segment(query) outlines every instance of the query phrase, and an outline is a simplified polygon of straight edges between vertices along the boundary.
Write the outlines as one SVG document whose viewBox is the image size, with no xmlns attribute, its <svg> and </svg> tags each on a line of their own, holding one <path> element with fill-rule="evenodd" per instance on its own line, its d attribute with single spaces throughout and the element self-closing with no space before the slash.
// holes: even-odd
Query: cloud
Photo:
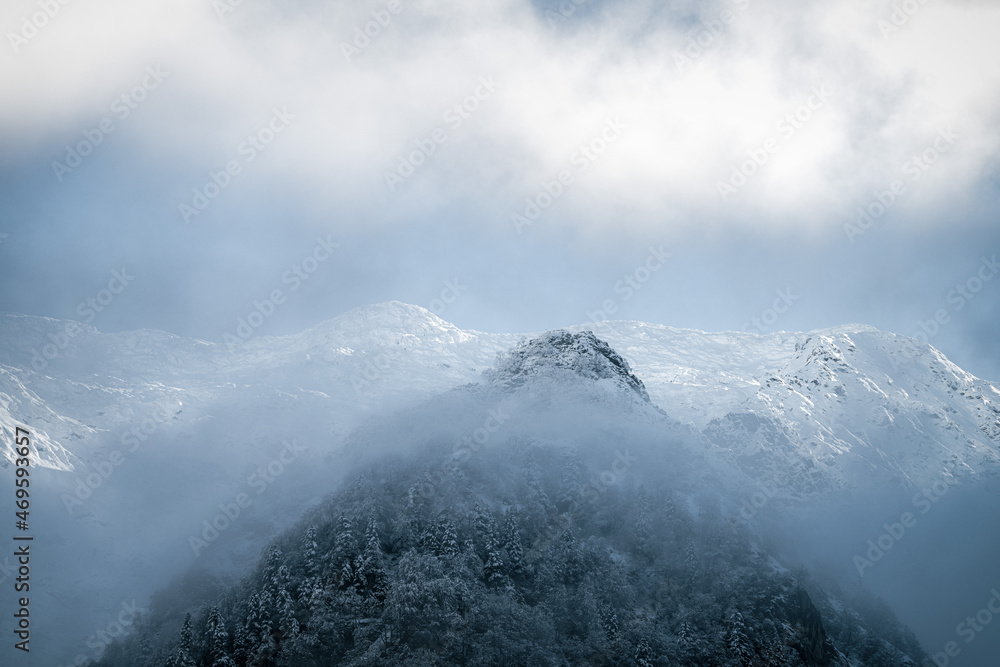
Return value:
<svg viewBox="0 0 1000 667">
<path fill-rule="evenodd" d="M 389 14 L 386 3 L 241 3 L 219 17 L 213 3 L 195 1 L 135 3 L 96 1 L 66 4 L 17 55 L 7 52 L 0 67 L 0 82 L 12 102 L 0 110 L 4 141 L 20 157 L 56 152 L 109 113 L 110 102 L 139 83 L 146 65 L 162 65 L 170 78 L 127 129 L 144 156 L 183 175 L 170 184 L 181 198 L 236 155 L 241 142 L 264 126 L 275 107 L 296 114 L 295 123 L 254 167 L 253 180 L 272 189 L 295 189 L 308 209 L 364 211 L 352 224 L 381 227 L 414 223 L 458 199 L 478 202 L 478 225 L 504 233 L 514 232 L 509 218 L 563 170 L 573 171 L 574 183 L 545 216 L 552 228 L 586 235 L 736 225 L 781 231 L 790 227 L 837 230 L 855 209 L 900 177 L 906 160 L 932 146 L 939 129 L 952 127 L 961 138 L 916 187 L 900 212 L 935 211 L 977 184 L 998 149 L 996 74 L 1000 9 L 981 3 L 917 3 L 913 16 L 893 17 L 893 4 L 757 2 L 672 3 L 665 9 L 652 2 L 597 3 L 567 17 L 518 0 L 473 5 L 439 0 L 400 1 L 398 14 Z M 572 159 L 616 117 L 628 129 L 582 172 Z M 446 139 L 391 193 L 385 176 L 420 148 L 437 128 Z M 482 76 L 499 81 L 499 88 L 456 126 L 444 114 L 474 94 Z M 6 12 L 5 25 L 13 32 L 39 5 L 17 1 Z M 724 202 L 719 189 L 742 167 L 753 175 Z M 757 169 L 746 163 L 773 138 L 777 147 Z M 830 95 L 818 108 L 801 111 L 820 86 Z M 371 35 L 363 48 L 352 43 L 367 24 Z M 357 49 L 348 62 L 344 44 Z"/>
<path fill-rule="evenodd" d="M 0 214 L 5 291 L 2 309 L 64 317 L 121 265 L 141 274 L 125 299 L 97 323 L 102 330 L 153 326 L 216 341 L 321 237 L 331 234 L 346 251 L 312 280 L 265 333 L 291 333 L 357 305 L 392 299 L 427 305 L 449 280 L 461 280 L 470 290 L 446 315 L 460 327 L 528 331 L 582 322 L 649 250 L 663 243 L 675 259 L 619 316 L 712 330 L 739 328 L 773 302 L 775 290 L 791 288 L 802 300 L 776 327 L 806 330 L 858 320 L 907 335 L 936 309 L 956 280 L 996 246 L 1000 116 L 998 8 L 989 2 L 712 1 L 503 0 L 474 4 L 434 0 L 346 3 L 280 0 L 70 1 L 14 0 L 1 8 L 0 85 L 6 94 L 0 110 Z M 1000 297 L 985 291 L 934 343 L 975 372 L 996 378 L 988 324 Z M 58 179 L 52 168 L 107 119 L 115 125 L 78 168 Z M 44 23 L 15 53 L 9 36 L 25 29 L 24 21 Z M 144 85 L 151 66 L 167 73 L 155 87 Z M 181 206 L 193 206 L 207 206 L 185 224 Z M 60 8 L 50 17 L 37 18 L 42 6 Z"/>
</svg>

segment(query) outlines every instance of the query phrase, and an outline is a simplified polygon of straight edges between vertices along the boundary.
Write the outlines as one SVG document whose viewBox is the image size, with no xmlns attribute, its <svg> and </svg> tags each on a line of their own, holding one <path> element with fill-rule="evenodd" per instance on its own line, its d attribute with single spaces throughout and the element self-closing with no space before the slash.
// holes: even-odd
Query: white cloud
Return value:
<svg viewBox="0 0 1000 667">
<path fill-rule="evenodd" d="M 257 187 L 296 188 L 318 211 L 332 206 L 372 212 L 359 226 L 416 220 L 459 198 L 479 203 L 479 223 L 513 233 L 508 216 L 569 163 L 580 144 L 598 135 L 607 118 L 620 117 L 630 127 L 547 213 L 546 225 L 578 227 L 592 234 L 630 230 L 640 233 L 692 225 L 816 226 L 837 231 L 853 210 L 897 177 L 904 162 L 933 141 L 938 128 L 952 125 L 962 138 L 919 184 L 907 206 L 934 211 L 970 189 L 998 150 L 997 114 L 1000 10 L 985 3 L 926 3 L 893 33 L 883 37 L 877 21 L 892 14 L 892 3 L 825 2 L 674 4 L 669 14 L 653 3 L 613 3 L 550 28 L 541 12 L 520 0 L 489 3 L 401 0 L 403 10 L 348 64 L 340 46 L 388 2 L 268 4 L 245 1 L 221 21 L 206 0 L 169 0 L 137 4 L 115 0 L 70 1 L 16 56 L 9 47 L 0 62 L 2 140 L 25 159 L 54 160 L 51 151 L 106 115 L 109 101 L 136 83 L 146 65 L 163 64 L 170 79 L 136 118 L 130 141 L 138 141 L 151 160 L 191 175 L 192 188 L 223 163 L 243 138 L 267 121 L 272 107 L 287 107 L 298 119 L 254 170 Z M 436 127 L 447 131 L 447 141 L 392 194 L 382 175 Z M 779 150 L 728 202 L 721 201 L 716 184 L 769 138 L 779 139 Z M 456 129 L 441 116 L 474 91 L 481 76 L 495 77 L 501 87 Z M 800 107 L 818 85 L 827 85 L 832 97 L 786 139 L 776 123 Z M 2 25 L 13 32 L 38 6 L 35 2 L 9 2 Z M 726 7 L 734 19 L 710 40 L 689 12 L 714 21 Z M 680 72 L 674 55 L 700 36 L 709 46 Z"/>
</svg>

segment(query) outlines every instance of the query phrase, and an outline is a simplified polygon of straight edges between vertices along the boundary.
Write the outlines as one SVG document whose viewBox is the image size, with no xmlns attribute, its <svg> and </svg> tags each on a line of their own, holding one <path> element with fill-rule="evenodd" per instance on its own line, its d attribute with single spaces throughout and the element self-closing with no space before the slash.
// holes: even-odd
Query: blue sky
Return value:
<svg viewBox="0 0 1000 667">
<path fill-rule="evenodd" d="M 76 319 L 122 269 L 135 277 L 88 322 L 104 331 L 148 327 L 218 341 L 278 289 L 284 298 L 255 334 L 290 334 L 363 304 L 394 299 L 423 305 L 465 329 L 527 332 L 585 322 L 612 304 L 614 317 L 709 330 L 805 330 L 857 321 L 906 335 L 922 335 L 968 371 L 1000 380 L 1000 346 L 996 332 L 1000 284 L 990 264 L 999 247 L 1000 9 L 988 2 L 790 2 L 524 2 L 465 3 L 440 0 L 342 3 L 175 0 L 136 4 L 109 0 L 61 5 L 15 0 L 0 9 L 5 38 L 0 50 L 0 276 L 0 310 Z"/>
</svg>

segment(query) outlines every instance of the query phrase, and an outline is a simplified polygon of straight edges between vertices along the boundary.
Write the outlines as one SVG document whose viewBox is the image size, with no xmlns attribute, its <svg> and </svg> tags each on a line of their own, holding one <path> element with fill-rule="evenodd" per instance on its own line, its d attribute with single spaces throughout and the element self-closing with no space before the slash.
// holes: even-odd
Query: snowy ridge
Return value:
<svg viewBox="0 0 1000 667">
<path fill-rule="evenodd" d="M 768 479 L 793 480 L 788 486 L 800 492 L 853 486 L 891 478 L 895 484 L 916 485 L 932 480 L 943 470 L 961 469 L 973 474 L 996 475 L 1000 461 L 1000 389 L 958 368 L 931 346 L 861 324 L 803 333 L 748 334 L 695 332 L 634 322 L 610 322 L 594 325 L 593 330 L 627 358 L 644 381 L 652 400 L 668 414 L 701 429 L 715 444 L 730 450 L 733 461 L 747 472 Z"/>
<path fill-rule="evenodd" d="M 621 390 L 704 432 L 714 444 L 730 451 L 732 462 L 754 475 L 791 475 L 802 492 L 841 487 L 873 473 L 888 474 L 906 483 L 917 483 L 956 465 L 977 474 L 994 474 L 1000 459 L 1000 389 L 961 370 L 931 346 L 864 325 L 848 325 L 805 333 L 709 333 L 634 322 L 604 322 L 535 336 L 502 359 L 500 366 L 482 378 L 489 384 L 518 388 L 529 377 L 557 382 L 562 372 L 589 379 L 599 395 L 621 398 Z M 85 461 L 95 433 L 125 429 L 157 403 L 184 401 L 187 417 L 198 421 L 222 404 L 260 404 L 326 410 L 342 432 L 375 410 L 401 405 L 480 379 L 499 354 L 510 350 L 524 336 L 464 331 L 418 306 L 390 302 L 355 309 L 296 335 L 258 338 L 233 348 L 149 330 L 106 335 L 86 326 L 42 373 L 32 369 L 31 335 L 41 345 L 47 335 L 66 326 L 58 320 L 7 315 L 0 319 L 0 339 L 5 343 L 0 360 L 9 366 L 0 377 L 11 419 L 29 423 L 52 438 L 41 464 L 72 471 L 75 459 Z"/>
<path fill-rule="evenodd" d="M 64 600 L 67 643 L 93 632 L 87 613 L 116 607 L 127 590 L 151 592 L 159 583 L 148 579 L 150 557 L 180 567 L 193 561 L 187 537 L 238 493 L 247 492 L 252 474 L 278 457 L 285 441 L 293 437 L 304 450 L 249 511 L 239 530 L 249 531 L 236 547 L 251 554 L 293 514 L 333 487 L 345 472 L 341 451 L 350 433 L 374 415 L 420 405 L 423 401 L 470 383 L 542 397 L 575 393 L 620 411 L 623 419 L 671 428 L 681 422 L 691 447 L 704 449 L 692 469 L 721 488 L 746 489 L 757 480 L 776 483 L 785 499 L 821 498 L 830 490 L 921 486 L 948 474 L 995 477 L 1000 469 L 1000 389 L 959 369 L 931 346 L 858 324 L 804 333 L 709 333 L 638 322 L 607 322 L 569 327 L 563 332 L 525 336 L 461 330 L 420 307 L 393 302 L 358 308 L 293 336 L 255 338 L 233 347 L 148 330 L 106 334 L 83 325 L 56 357 L 40 365 L 36 353 L 67 327 L 65 321 L 0 313 L 0 426 L 5 440 L 1 460 L 11 461 L 13 430 L 18 423 L 32 429 L 45 482 L 39 497 L 52 500 L 48 540 L 73 542 L 80 568 L 115 573 L 93 581 L 84 609 L 77 598 Z M 73 571 L 52 565 L 46 591 L 77 591 L 81 586 Z M 101 482 L 76 506 L 64 499 L 85 492 L 84 479 Z M 45 664 L 60 664 L 60 653 Z"/>
</svg>

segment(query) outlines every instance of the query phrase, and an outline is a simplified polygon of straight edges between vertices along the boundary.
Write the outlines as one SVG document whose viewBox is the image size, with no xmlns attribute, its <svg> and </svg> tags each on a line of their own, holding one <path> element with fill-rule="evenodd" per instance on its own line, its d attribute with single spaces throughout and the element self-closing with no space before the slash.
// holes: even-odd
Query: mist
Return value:
<svg viewBox="0 0 1000 667">
<path fill-rule="evenodd" d="M 34 549 L 31 653 L 1 648 L 33 665 L 251 662 L 236 634 L 256 636 L 257 661 L 309 665 L 321 645 L 345 661 L 457 662 L 501 648 L 524 662 L 803 664 L 988 664 L 1000 648 L 989 597 L 1000 587 L 995 533 L 1000 434 L 1000 266 L 997 262 L 1000 166 L 1000 7 L 981 1 L 898 2 L 500 0 L 484 5 L 442 0 L 146 2 L 13 0 L 3 4 L 0 130 L 0 506 L 17 498 L 19 433 L 30 432 Z M 441 596 L 437 631 L 402 619 L 400 593 L 419 577 L 465 590 L 482 608 Z M 493 612 L 517 629 L 477 643 L 466 633 Z M 524 538 L 524 568 L 498 568 Z M 0 584 L 16 581 L 11 557 L 0 559 Z M 352 581 L 357 559 L 384 566 Z M 0 601 L 8 631 L 19 598 Z M 580 583 L 603 572 L 616 587 Z M 275 546 L 290 559 L 278 577 Z"/>
</svg>

